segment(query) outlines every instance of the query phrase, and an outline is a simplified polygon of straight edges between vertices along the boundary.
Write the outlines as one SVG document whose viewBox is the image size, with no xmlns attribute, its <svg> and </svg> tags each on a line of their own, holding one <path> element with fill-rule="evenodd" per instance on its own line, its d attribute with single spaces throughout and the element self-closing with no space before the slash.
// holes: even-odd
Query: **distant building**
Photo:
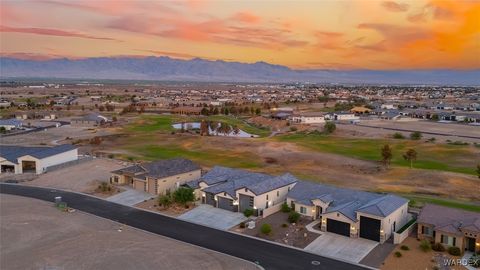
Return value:
<svg viewBox="0 0 480 270">
<path fill-rule="evenodd" d="M 21 121 L 17 119 L 0 119 L 0 127 L 4 127 L 5 129 L 5 130 L 9 131 L 14 129 L 18 129 L 22 127 L 22 121 Z"/>
<path fill-rule="evenodd" d="M 357 107 L 354 107 L 349 111 L 355 114 L 369 114 L 372 110 L 366 107 L 361 106 L 361 107 L 359 106 L 355 106 Z"/>
<path fill-rule="evenodd" d="M 353 113 L 349 112 L 336 112 L 334 113 L 330 113 L 326 115 L 325 116 L 325 120 L 344 121 L 358 120 L 360 118 Z"/>
<path fill-rule="evenodd" d="M 325 114 L 321 112 L 305 112 L 307 113 L 296 114 L 290 117 L 292 123 L 311 124 L 318 124 L 325 123 Z"/>
<path fill-rule="evenodd" d="M 105 124 L 110 121 L 106 118 L 106 117 L 96 113 L 92 113 L 80 118 L 74 118 L 70 121 L 72 126 L 83 127 L 91 127 L 100 126 Z"/>
</svg>

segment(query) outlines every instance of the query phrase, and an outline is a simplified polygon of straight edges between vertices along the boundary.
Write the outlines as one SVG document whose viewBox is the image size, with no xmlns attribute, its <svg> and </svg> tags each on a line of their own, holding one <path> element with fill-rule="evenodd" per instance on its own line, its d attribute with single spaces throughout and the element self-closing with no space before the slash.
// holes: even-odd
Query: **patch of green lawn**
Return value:
<svg viewBox="0 0 480 270">
<path fill-rule="evenodd" d="M 409 148 L 414 148 L 417 152 L 417 159 L 413 164 L 414 168 L 455 172 L 476 175 L 474 166 L 468 168 L 463 164 L 462 160 L 471 158 L 471 161 L 475 159 L 477 155 L 468 149 L 468 146 L 437 145 L 428 143 L 424 143 L 420 141 L 375 139 L 363 139 L 345 138 L 319 134 L 308 134 L 298 133 L 296 134 L 278 136 L 274 139 L 284 142 L 289 142 L 294 143 L 315 151 L 332 153 L 365 160 L 380 161 L 381 157 L 380 149 L 385 144 L 390 144 L 393 149 L 393 153 L 392 164 L 399 166 L 410 166 L 409 162 L 403 159 L 403 153 Z"/>
<path fill-rule="evenodd" d="M 411 201 L 410 205 L 413 206 L 421 207 L 425 204 L 427 203 L 439 205 L 447 207 L 455 208 L 470 211 L 476 212 L 480 212 L 480 205 L 473 204 L 459 201 L 444 199 L 425 196 L 411 195 L 400 195 L 410 200 Z"/>
</svg>

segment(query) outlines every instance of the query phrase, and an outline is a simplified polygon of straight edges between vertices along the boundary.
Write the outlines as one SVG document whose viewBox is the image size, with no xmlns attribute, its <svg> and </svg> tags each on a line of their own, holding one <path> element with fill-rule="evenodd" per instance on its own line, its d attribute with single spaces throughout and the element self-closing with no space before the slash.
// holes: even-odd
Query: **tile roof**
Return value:
<svg viewBox="0 0 480 270">
<path fill-rule="evenodd" d="M 445 232 L 449 232 L 455 234 L 462 234 L 461 230 L 468 230 L 478 232 L 480 232 L 480 213 L 473 212 L 457 209 L 441 206 L 430 204 L 426 204 L 422 209 L 418 217 L 417 222 L 429 224 L 434 226 L 436 230 L 440 230 Z"/>
<path fill-rule="evenodd" d="M 203 191 L 215 194 L 223 192 L 228 193 L 231 197 L 236 198 L 236 189 L 247 188 L 254 193 L 259 195 L 299 181 L 294 176 L 288 173 L 280 176 L 275 176 L 259 173 L 250 172 L 245 170 L 234 169 L 220 166 L 216 166 L 202 177 L 199 181 L 203 181 L 210 186 Z M 191 185 L 193 186 L 198 185 L 198 181 L 192 181 L 191 184 L 187 183 L 187 185 Z"/>
<path fill-rule="evenodd" d="M 78 147 L 68 144 L 63 144 L 65 145 L 61 145 L 50 147 L 43 146 L 43 147 L 14 146 L 10 145 L 0 145 L 0 157 L 1 157 L 13 163 L 17 163 L 17 159 L 23 156 L 29 155 L 34 157 L 40 159 L 55 155 L 72 150 Z"/>
<path fill-rule="evenodd" d="M 201 168 L 190 160 L 179 158 L 175 158 L 177 159 L 161 160 L 148 163 L 137 164 L 132 166 L 120 169 L 112 172 L 116 174 L 131 173 L 136 175 L 134 177 L 144 179 L 147 177 L 156 178 L 163 178 L 184 173 L 190 172 L 196 170 L 200 170 Z"/>
<path fill-rule="evenodd" d="M 356 213 L 359 212 L 382 217 L 386 217 L 401 206 L 408 202 L 408 200 L 394 195 L 388 194 L 387 195 L 336 187 L 328 185 L 302 181 L 298 181 L 296 185 L 292 189 L 287 196 L 297 202 L 306 205 L 313 206 L 312 200 L 318 199 L 329 205 L 329 206 L 324 213 L 339 212 L 356 222 Z"/>
</svg>

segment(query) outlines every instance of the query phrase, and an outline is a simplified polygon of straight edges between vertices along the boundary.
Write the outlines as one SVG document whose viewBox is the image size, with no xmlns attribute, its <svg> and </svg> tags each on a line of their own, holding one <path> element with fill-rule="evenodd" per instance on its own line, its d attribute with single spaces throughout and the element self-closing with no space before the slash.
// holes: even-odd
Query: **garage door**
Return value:
<svg viewBox="0 0 480 270">
<path fill-rule="evenodd" d="M 380 228 L 381 224 L 380 220 L 362 216 L 360 218 L 360 237 L 368 239 L 375 241 L 380 241 Z"/>
<path fill-rule="evenodd" d="M 216 205 L 216 201 L 214 199 L 214 194 L 210 193 L 206 193 L 206 199 L 205 203 L 211 205 L 215 207 Z"/>
<path fill-rule="evenodd" d="M 219 208 L 231 211 L 235 211 L 233 203 L 233 200 L 226 198 L 222 197 L 218 197 L 218 208 Z"/>
<path fill-rule="evenodd" d="M 348 223 L 343 222 L 331 219 L 327 219 L 327 231 L 342 235 L 349 237 L 350 237 L 350 224 Z"/>
</svg>

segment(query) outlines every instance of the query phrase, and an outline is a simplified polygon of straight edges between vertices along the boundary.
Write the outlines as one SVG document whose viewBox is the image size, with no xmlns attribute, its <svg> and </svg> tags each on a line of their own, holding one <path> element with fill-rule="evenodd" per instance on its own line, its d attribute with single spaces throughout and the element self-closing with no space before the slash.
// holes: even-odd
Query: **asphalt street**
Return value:
<svg viewBox="0 0 480 270">
<path fill-rule="evenodd" d="M 295 249 L 240 235 L 195 224 L 169 217 L 107 201 L 82 194 L 52 189 L 1 183 L 0 188 L 0 193 L 23 196 L 53 202 L 56 196 L 61 196 L 63 201 L 67 203 L 69 207 L 133 227 L 168 237 L 227 254 L 260 264 L 264 269 L 308 269 L 343 270 L 367 269 L 361 266 L 323 257 Z"/>
</svg>

